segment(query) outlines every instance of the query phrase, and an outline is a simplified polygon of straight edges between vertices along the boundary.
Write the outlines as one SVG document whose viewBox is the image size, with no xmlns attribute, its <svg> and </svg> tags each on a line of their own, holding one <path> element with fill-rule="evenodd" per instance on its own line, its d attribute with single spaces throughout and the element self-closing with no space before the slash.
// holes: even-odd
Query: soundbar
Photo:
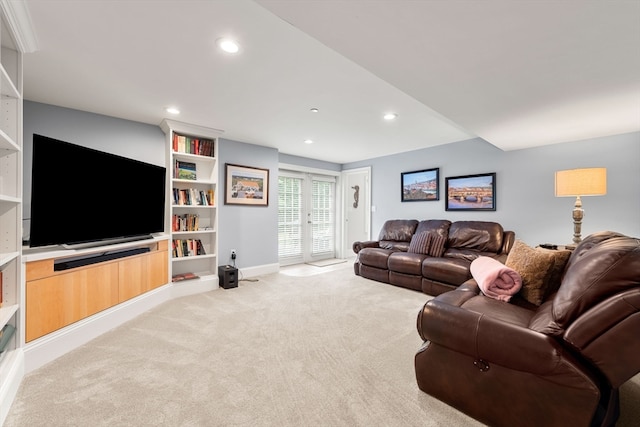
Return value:
<svg viewBox="0 0 640 427">
<path fill-rule="evenodd" d="M 54 271 L 61 271 L 76 268 L 83 266 L 99 263 L 110 260 L 126 257 L 143 253 L 149 252 L 151 248 L 145 247 L 137 248 L 116 251 L 112 251 L 95 254 L 91 254 L 83 256 L 70 258 L 66 258 L 54 261 Z"/>
</svg>

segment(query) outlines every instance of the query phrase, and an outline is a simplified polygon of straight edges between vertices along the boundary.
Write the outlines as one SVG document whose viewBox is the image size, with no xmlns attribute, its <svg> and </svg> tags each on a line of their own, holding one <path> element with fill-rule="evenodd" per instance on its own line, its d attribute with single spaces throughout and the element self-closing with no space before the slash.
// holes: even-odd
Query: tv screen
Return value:
<svg viewBox="0 0 640 427">
<path fill-rule="evenodd" d="M 30 233 L 30 246 L 35 247 L 51 245 L 106 244 L 115 239 L 150 237 L 151 233 L 163 232 L 165 221 L 165 194 L 166 172 L 164 167 L 154 165 L 39 135 L 33 134 Z"/>
</svg>

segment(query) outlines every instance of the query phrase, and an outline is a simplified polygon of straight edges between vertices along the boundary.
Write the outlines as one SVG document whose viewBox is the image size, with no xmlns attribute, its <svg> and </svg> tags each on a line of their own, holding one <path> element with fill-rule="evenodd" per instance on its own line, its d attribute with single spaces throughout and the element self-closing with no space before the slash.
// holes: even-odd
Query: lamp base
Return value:
<svg viewBox="0 0 640 427">
<path fill-rule="evenodd" d="M 582 220 L 584 216 L 584 210 L 582 209 L 582 205 L 580 196 L 577 196 L 573 211 L 572 212 L 572 216 L 574 224 L 574 228 L 573 241 L 577 246 L 581 241 L 581 228 Z"/>
</svg>

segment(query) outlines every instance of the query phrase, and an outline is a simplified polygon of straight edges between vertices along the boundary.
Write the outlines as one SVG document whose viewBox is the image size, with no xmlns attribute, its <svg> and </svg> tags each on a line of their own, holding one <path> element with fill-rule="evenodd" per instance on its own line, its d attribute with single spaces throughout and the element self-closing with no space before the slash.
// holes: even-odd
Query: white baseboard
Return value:
<svg viewBox="0 0 640 427">
<path fill-rule="evenodd" d="M 196 280 L 187 280 L 173 283 L 171 294 L 171 298 L 176 298 L 191 295 L 193 294 L 207 292 L 219 288 L 219 279 L 217 275 L 210 276 L 206 276 Z"/>
<path fill-rule="evenodd" d="M 277 273 L 279 272 L 280 265 L 277 263 L 273 264 L 267 264 L 259 266 L 250 267 L 244 268 L 239 269 L 239 280 L 246 278 L 253 277 L 261 275 Z"/>
</svg>

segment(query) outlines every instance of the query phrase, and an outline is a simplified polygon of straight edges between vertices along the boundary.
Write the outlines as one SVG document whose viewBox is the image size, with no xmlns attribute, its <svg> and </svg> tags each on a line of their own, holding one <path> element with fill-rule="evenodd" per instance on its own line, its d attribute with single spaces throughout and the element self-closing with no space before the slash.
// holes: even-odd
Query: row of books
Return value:
<svg viewBox="0 0 640 427">
<path fill-rule="evenodd" d="M 192 162 L 188 162 L 179 160 L 175 160 L 174 169 L 174 178 L 192 180 L 196 180 L 197 178 L 196 164 Z"/>
<path fill-rule="evenodd" d="M 206 255 L 204 247 L 200 239 L 174 239 L 172 243 L 172 253 L 174 258 L 202 255 Z"/>
<path fill-rule="evenodd" d="M 172 231 L 176 232 L 183 231 L 199 231 L 199 215 L 195 214 L 185 214 L 183 215 L 173 215 L 172 220 Z"/>
<path fill-rule="evenodd" d="M 193 188 L 185 189 L 173 188 L 173 205 L 189 205 L 212 206 L 214 205 L 214 189 L 200 190 Z"/>
<path fill-rule="evenodd" d="M 173 147 L 173 151 L 181 153 L 195 154 L 205 156 L 214 157 L 214 141 L 208 139 L 196 138 L 180 134 L 174 133 L 172 143 Z"/>
</svg>

